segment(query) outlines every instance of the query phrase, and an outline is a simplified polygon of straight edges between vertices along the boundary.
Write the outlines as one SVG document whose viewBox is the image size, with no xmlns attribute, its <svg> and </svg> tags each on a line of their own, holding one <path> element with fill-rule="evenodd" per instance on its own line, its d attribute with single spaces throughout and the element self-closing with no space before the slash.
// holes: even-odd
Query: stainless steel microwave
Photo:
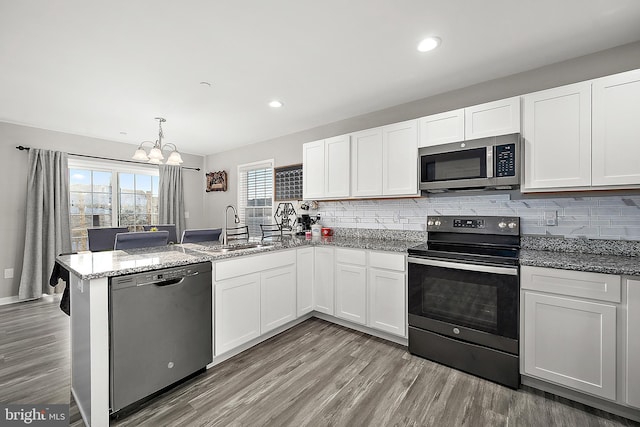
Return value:
<svg viewBox="0 0 640 427">
<path fill-rule="evenodd" d="M 420 148 L 419 152 L 420 170 L 420 190 L 430 192 L 440 192 L 458 190 L 483 189 L 507 189 L 520 188 L 520 134 L 505 135 Z"/>
</svg>

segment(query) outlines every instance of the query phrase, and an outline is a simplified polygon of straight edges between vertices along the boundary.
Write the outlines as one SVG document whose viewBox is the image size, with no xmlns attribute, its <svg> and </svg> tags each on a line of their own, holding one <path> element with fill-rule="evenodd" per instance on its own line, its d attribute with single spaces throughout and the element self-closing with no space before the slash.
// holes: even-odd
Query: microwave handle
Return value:
<svg viewBox="0 0 640 427">
<path fill-rule="evenodd" d="M 493 166 L 494 165 L 493 158 L 493 146 L 488 146 L 486 149 L 486 177 L 488 178 L 492 178 L 494 177 L 494 173 Z"/>
</svg>

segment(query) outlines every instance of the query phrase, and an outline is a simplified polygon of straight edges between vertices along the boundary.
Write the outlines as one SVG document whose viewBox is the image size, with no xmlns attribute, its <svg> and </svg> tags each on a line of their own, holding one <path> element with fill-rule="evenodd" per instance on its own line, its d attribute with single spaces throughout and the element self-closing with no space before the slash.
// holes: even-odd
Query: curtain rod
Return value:
<svg viewBox="0 0 640 427">
<path fill-rule="evenodd" d="M 148 165 L 148 163 L 139 162 L 128 160 L 115 159 L 106 157 L 94 156 L 81 154 L 71 153 L 66 153 L 72 156 L 89 158 L 114 161 L 130 163 L 142 165 Z M 21 151 L 30 150 L 30 147 L 26 147 L 21 145 L 14 148 Z M 196 168 L 191 167 L 181 166 L 181 168 L 186 169 L 198 171 L 202 169 Z"/>
</svg>

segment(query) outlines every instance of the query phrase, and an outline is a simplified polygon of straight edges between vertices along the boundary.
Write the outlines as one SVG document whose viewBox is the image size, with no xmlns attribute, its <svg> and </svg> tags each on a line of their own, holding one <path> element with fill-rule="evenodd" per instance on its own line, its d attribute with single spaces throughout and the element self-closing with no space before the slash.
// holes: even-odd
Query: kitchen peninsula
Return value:
<svg viewBox="0 0 640 427">
<path fill-rule="evenodd" d="M 213 358 L 208 368 L 315 315 L 319 317 L 326 315 L 339 324 L 342 318 L 365 332 L 406 345 L 405 249 L 416 244 L 416 240 L 396 240 L 369 238 L 336 237 L 309 240 L 291 237 L 236 250 L 229 250 L 216 243 L 173 245 L 165 247 L 123 251 L 91 252 L 60 256 L 57 261 L 70 271 L 72 359 L 72 392 L 86 425 L 107 427 L 114 404 L 110 403 L 110 308 L 109 303 L 110 279 L 171 268 L 192 266 L 210 261 L 213 266 L 213 305 L 212 328 L 214 332 Z M 336 291 L 334 308 L 334 258 L 345 262 L 345 280 L 352 281 L 351 270 L 362 272 L 369 277 L 369 300 L 362 292 L 361 299 Z M 365 318 L 365 306 L 369 311 L 369 322 Z M 322 286 L 323 281 L 331 286 Z"/>
</svg>

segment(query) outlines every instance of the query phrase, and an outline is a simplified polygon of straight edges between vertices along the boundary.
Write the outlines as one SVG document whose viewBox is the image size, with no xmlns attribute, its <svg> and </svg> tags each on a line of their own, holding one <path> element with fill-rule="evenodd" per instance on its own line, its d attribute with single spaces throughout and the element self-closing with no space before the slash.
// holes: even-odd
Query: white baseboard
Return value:
<svg viewBox="0 0 640 427">
<path fill-rule="evenodd" d="M 18 295 L 14 296 L 0 298 L 0 306 L 11 304 L 15 303 L 20 302 Z"/>
<path fill-rule="evenodd" d="M 35 301 L 41 298 L 21 299 L 18 298 L 20 297 L 16 295 L 14 296 L 0 298 L 0 306 L 29 301 Z M 62 294 L 60 293 L 58 294 L 42 294 L 41 299 L 54 302 L 61 300 Z"/>
</svg>

